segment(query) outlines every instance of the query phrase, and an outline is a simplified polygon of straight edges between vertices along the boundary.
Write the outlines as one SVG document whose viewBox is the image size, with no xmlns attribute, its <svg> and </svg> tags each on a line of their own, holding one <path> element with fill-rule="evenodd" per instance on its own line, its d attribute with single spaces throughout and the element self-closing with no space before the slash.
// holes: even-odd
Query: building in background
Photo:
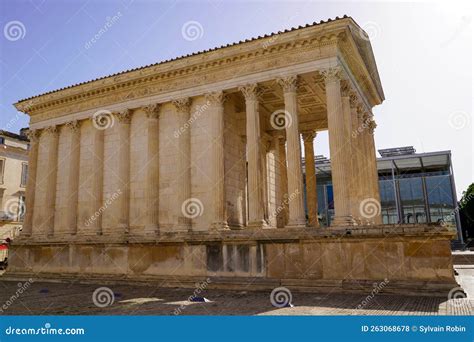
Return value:
<svg viewBox="0 0 474 342">
<path fill-rule="evenodd" d="M 26 130 L 22 129 L 19 134 L 12 133 L 7 131 L 0 130 L 0 240 L 17 236 L 21 229 L 25 211 L 25 190 L 28 171 L 28 149 L 29 141 L 26 135 Z"/>
<path fill-rule="evenodd" d="M 459 216 L 456 210 L 457 200 L 450 151 L 443 151 L 427 153 L 416 153 L 414 147 L 404 147 L 379 150 L 381 157 L 377 159 L 382 218 L 384 224 L 411 223 L 436 223 L 443 222 L 457 230 L 459 240 L 462 241 L 462 237 Z M 334 211 L 330 160 L 322 156 L 316 156 L 318 206 L 318 213 L 321 225 L 327 226 L 331 221 Z"/>
</svg>

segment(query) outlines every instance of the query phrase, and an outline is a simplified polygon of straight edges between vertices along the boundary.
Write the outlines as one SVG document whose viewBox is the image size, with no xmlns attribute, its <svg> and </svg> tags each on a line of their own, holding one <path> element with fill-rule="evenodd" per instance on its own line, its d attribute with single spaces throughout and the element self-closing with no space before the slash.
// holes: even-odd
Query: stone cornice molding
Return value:
<svg viewBox="0 0 474 342">
<path fill-rule="evenodd" d="M 238 87 L 238 90 L 242 92 L 246 101 L 257 101 L 259 97 L 258 86 L 257 82 L 252 84 L 249 84 Z"/>
<path fill-rule="evenodd" d="M 125 109 L 121 111 L 119 111 L 114 113 L 119 122 L 125 124 L 130 124 L 131 120 L 132 112 L 130 109 Z"/>
<path fill-rule="evenodd" d="M 190 112 L 191 104 L 191 99 L 188 97 L 183 98 L 177 99 L 172 101 L 172 103 L 175 107 L 178 113 L 188 113 Z"/>
<path fill-rule="evenodd" d="M 100 109 L 116 110 L 118 106 L 140 107 L 148 101 L 159 101 L 163 103 L 171 100 L 173 96 L 167 96 L 184 89 L 191 89 L 206 86 L 213 88 L 213 84 L 220 83 L 225 91 L 237 85 L 226 86 L 238 75 L 242 78 L 272 71 L 340 57 L 346 59 L 348 68 L 353 71 L 354 78 L 363 93 L 371 93 L 372 106 L 382 102 L 376 95 L 373 83 L 367 76 L 367 67 L 358 64 L 362 62 L 357 45 L 353 43 L 351 29 L 358 27 L 351 18 L 326 23 L 316 26 L 279 34 L 277 40 L 266 47 L 262 47 L 263 38 L 189 56 L 83 83 L 18 102 L 15 107 L 31 116 L 30 123 L 35 127 L 42 127 L 44 122 L 59 118 L 58 123 L 64 122 L 69 116 L 84 119 L 85 112 Z M 199 96 L 191 92 L 185 96 Z M 261 82 L 257 78 L 251 82 Z M 378 82 L 375 86 L 380 87 Z"/>
<path fill-rule="evenodd" d="M 157 103 L 153 104 L 151 104 L 143 107 L 144 112 L 145 111 L 147 118 L 153 119 L 157 119 L 159 118 L 161 105 Z"/>
<path fill-rule="evenodd" d="M 297 91 L 298 83 L 298 79 L 297 75 L 291 75 L 293 76 L 289 76 L 277 79 L 277 83 L 282 87 L 284 93 L 295 92 Z"/>
<path fill-rule="evenodd" d="M 192 76 L 201 71 L 205 74 L 209 74 L 211 69 L 220 68 L 237 63 L 243 66 L 251 64 L 251 60 L 262 57 L 267 61 L 275 55 L 290 51 L 301 53 L 305 50 L 312 50 L 329 46 L 335 46 L 348 34 L 347 25 L 355 26 L 350 18 L 331 22 L 299 31 L 279 33 L 278 41 L 265 48 L 260 40 L 251 41 L 192 55 L 183 57 L 130 71 L 108 76 L 22 100 L 15 105 L 17 109 L 31 115 L 40 110 L 48 107 L 66 104 L 97 96 L 103 97 L 108 93 L 123 89 L 132 88 L 140 83 L 145 89 L 151 83 L 156 82 L 163 83 L 166 79 L 179 78 L 188 75 Z"/>
<path fill-rule="evenodd" d="M 209 102 L 210 105 L 223 105 L 226 99 L 226 95 L 222 92 L 224 91 L 216 91 L 212 92 L 204 93 L 206 101 Z"/>
</svg>

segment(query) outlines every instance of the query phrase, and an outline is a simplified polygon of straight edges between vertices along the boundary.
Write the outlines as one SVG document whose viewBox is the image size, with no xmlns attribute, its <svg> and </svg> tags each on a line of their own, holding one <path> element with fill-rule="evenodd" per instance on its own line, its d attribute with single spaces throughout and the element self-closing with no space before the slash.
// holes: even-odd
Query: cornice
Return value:
<svg viewBox="0 0 474 342">
<path fill-rule="evenodd" d="M 350 33 L 349 26 L 356 27 L 357 25 L 350 17 L 330 22 L 323 25 L 279 33 L 278 38 L 268 46 L 263 46 L 264 38 L 226 47 L 155 65 L 149 66 L 81 84 L 21 101 L 15 104 L 16 108 L 31 116 L 31 124 L 48 121 L 97 108 L 105 108 L 123 103 L 125 108 L 127 102 L 140 101 L 189 88 L 209 86 L 217 82 L 228 82 L 237 76 L 243 77 L 288 66 L 292 66 L 317 60 L 336 56 L 343 48 L 352 49 L 345 52 L 344 56 L 350 56 L 358 52 L 350 45 L 346 44 Z M 358 83 L 364 70 L 356 63 L 361 63 L 361 59 L 347 58 L 349 66 L 353 70 Z M 369 85 L 361 84 L 362 90 L 371 91 Z"/>
<path fill-rule="evenodd" d="M 165 89 L 147 90 L 152 85 L 158 85 L 166 82 L 179 83 L 180 79 L 198 74 L 208 75 L 214 72 L 218 72 L 224 69 L 234 69 L 229 78 L 233 77 L 240 69 L 249 69 L 255 59 L 262 59 L 271 68 L 272 59 L 289 52 L 305 53 L 309 50 L 315 51 L 326 46 L 337 45 L 338 35 L 345 32 L 344 25 L 331 32 L 326 32 L 320 35 L 310 34 L 305 34 L 293 32 L 291 36 L 282 35 L 275 43 L 266 48 L 262 47 L 261 42 L 239 47 L 239 45 L 214 51 L 207 56 L 207 52 L 200 56 L 193 56 L 167 64 L 152 66 L 99 80 L 85 83 L 61 90 L 21 101 L 15 104 L 17 109 L 26 113 L 33 117 L 42 112 L 55 108 L 64 108 L 63 114 L 73 113 L 68 109 L 78 103 L 108 97 L 112 94 L 123 93 L 120 99 L 124 101 L 131 99 L 158 94 Z M 182 86 L 187 86 L 185 81 Z M 103 104 L 107 103 L 105 98 Z"/>
</svg>

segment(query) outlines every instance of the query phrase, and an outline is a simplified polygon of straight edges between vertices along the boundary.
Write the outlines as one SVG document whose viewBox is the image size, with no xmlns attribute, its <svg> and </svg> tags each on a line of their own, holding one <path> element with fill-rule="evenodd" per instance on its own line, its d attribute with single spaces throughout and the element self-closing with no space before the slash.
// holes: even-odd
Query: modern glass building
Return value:
<svg viewBox="0 0 474 342">
<path fill-rule="evenodd" d="M 457 202 L 450 151 L 443 151 L 428 153 L 417 153 L 413 147 L 403 147 L 379 150 L 380 156 L 377 160 L 382 215 L 384 224 L 411 223 L 427 223 L 443 221 L 458 231 L 458 239 L 462 241 L 460 222 L 456 208 Z M 334 214 L 333 192 L 331 180 L 331 170 L 330 161 L 323 156 L 316 156 L 318 211 L 320 223 L 325 226 L 329 225 Z"/>
</svg>

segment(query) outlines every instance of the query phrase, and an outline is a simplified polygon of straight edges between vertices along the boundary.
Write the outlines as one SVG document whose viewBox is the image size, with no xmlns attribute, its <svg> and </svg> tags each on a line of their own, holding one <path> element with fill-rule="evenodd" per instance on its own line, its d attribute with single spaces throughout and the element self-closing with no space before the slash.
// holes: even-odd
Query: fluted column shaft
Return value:
<svg viewBox="0 0 474 342">
<path fill-rule="evenodd" d="M 286 148 L 286 141 L 284 136 L 279 138 L 279 150 L 280 156 L 279 154 L 280 170 L 280 181 L 281 201 L 280 205 L 281 205 L 281 211 L 282 227 L 286 226 L 288 223 L 288 213 L 289 209 L 288 200 L 288 182 L 287 171 Z"/>
<path fill-rule="evenodd" d="M 261 138 L 260 128 L 259 105 L 257 94 L 257 84 L 251 84 L 239 88 L 244 95 L 246 106 L 246 124 L 247 146 L 248 183 L 248 217 L 249 215 L 248 227 L 257 228 L 261 227 L 265 225 L 264 214 L 263 192 L 262 175 L 260 169 L 261 148 L 260 144 Z"/>
<path fill-rule="evenodd" d="M 69 169 L 67 201 L 67 214 L 66 222 L 68 231 L 72 234 L 76 234 L 77 230 L 77 221 L 78 199 L 79 173 L 80 151 L 80 125 L 78 121 L 71 121 L 66 126 L 70 129 L 71 139 L 69 155 Z"/>
<path fill-rule="evenodd" d="M 119 153 L 118 156 L 119 161 L 118 170 L 118 182 L 116 191 L 121 190 L 121 194 L 117 199 L 118 203 L 117 207 L 118 211 L 118 221 L 119 235 L 128 234 L 129 230 L 130 192 L 130 138 L 131 110 L 124 110 L 118 114 Z"/>
<path fill-rule="evenodd" d="M 224 147 L 224 105 L 225 97 L 222 91 L 219 91 L 206 94 L 206 99 L 209 104 L 208 110 L 211 121 L 211 130 L 210 135 L 212 140 L 211 145 L 212 157 L 212 175 L 211 175 L 213 186 L 212 190 L 213 206 L 214 211 L 212 221 L 212 229 L 227 229 L 228 225 L 225 208 L 225 170 Z"/>
<path fill-rule="evenodd" d="M 363 200 L 364 192 L 363 188 L 364 184 L 364 175 L 363 171 L 367 166 L 365 163 L 364 151 L 362 147 L 363 137 L 361 134 L 361 122 L 358 117 L 355 100 L 353 99 L 351 103 L 351 160 L 352 168 L 351 187 L 352 191 L 351 198 L 351 214 L 358 223 L 361 223 L 361 219 L 360 204 Z"/>
<path fill-rule="evenodd" d="M 341 226 L 354 225 L 355 223 L 350 211 L 349 173 L 350 169 L 346 166 L 350 165 L 350 157 L 347 153 L 347 145 L 349 137 L 346 134 L 346 129 L 344 121 L 344 115 L 342 103 L 340 77 L 341 70 L 338 67 L 322 70 L 322 74 L 325 79 L 327 103 L 327 110 L 330 153 L 334 199 L 335 214 L 332 226 Z"/>
<path fill-rule="evenodd" d="M 183 204 L 189 199 L 191 198 L 191 144 L 190 128 L 188 127 L 179 135 L 178 140 L 177 165 L 177 174 L 179 178 L 177 185 L 177 201 L 176 205 L 178 210 L 178 220 L 176 230 L 181 231 L 190 231 L 192 228 L 192 223 L 190 218 L 186 216 L 182 208 Z M 183 99 L 174 100 L 173 103 L 176 109 L 177 115 L 178 127 L 186 127 L 190 118 L 190 110 L 191 102 L 189 98 L 181 98 Z"/>
<path fill-rule="evenodd" d="M 91 220 L 87 231 L 82 233 L 87 235 L 102 234 L 102 215 L 95 215 L 95 213 L 99 213 L 103 203 L 103 185 L 104 163 L 104 130 L 97 124 L 93 125 L 93 137 L 92 135 L 93 147 L 92 166 L 93 174 L 91 180 L 92 213 L 91 214 L 95 216 L 96 220 Z M 95 121 L 95 118 L 91 119 Z"/>
<path fill-rule="evenodd" d="M 304 205 L 303 180 L 302 175 L 301 152 L 301 143 L 299 129 L 299 123 L 297 103 L 297 76 L 291 76 L 277 80 L 282 87 L 284 95 L 285 111 L 285 120 L 289 121 L 285 123 L 287 144 L 287 166 L 289 215 L 288 222 L 288 227 L 304 227 L 306 224 Z"/>
<path fill-rule="evenodd" d="M 317 228 L 319 227 L 318 212 L 318 204 L 317 189 L 316 172 L 314 154 L 314 147 L 313 145 L 316 134 L 313 130 L 309 132 L 303 132 L 302 134 L 304 143 L 305 155 L 306 194 L 308 214 L 308 226 Z"/>
<path fill-rule="evenodd" d="M 58 147 L 59 135 L 58 130 L 56 126 L 50 126 L 45 131 L 48 136 L 48 162 L 47 164 L 48 170 L 46 192 L 46 208 L 45 231 L 48 235 L 54 235 L 54 228 L 56 193 L 57 178 L 58 158 Z"/>
<path fill-rule="evenodd" d="M 159 115 L 160 107 L 158 104 L 154 104 L 144 107 L 147 117 L 147 150 L 146 179 L 146 218 L 145 233 L 150 234 L 154 234 L 158 232 L 159 228 Z"/>
<path fill-rule="evenodd" d="M 36 183 L 37 172 L 38 154 L 38 146 L 39 134 L 37 130 L 32 130 L 28 132 L 28 137 L 30 141 L 29 155 L 28 162 L 28 177 L 27 181 L 25 205 L 26 207 L 25 218 L 24 220 L 22 234 L 28 236 L 32 235 L 33 231 L 32 222 L 33 224 L 33 217 L 35 201 Z"/>
<path fill-rule="evenodd" d="M 372 117 L 370 118 L 368 124 L 367 140 L 368 152 L 368 158 L 370 166 L 370 171 L 371 195 L 372 197 L 378 205 L 378 210 L 376 214 L 373 218 L 373 222 L 376 224 L 382 224 L 381 207 L 381 202 L 379 189 L 378 174 L 376 158 L 376 153 L 374 139 L 374 131 L 376 127 L 376 124 Z"/>
</svg>

